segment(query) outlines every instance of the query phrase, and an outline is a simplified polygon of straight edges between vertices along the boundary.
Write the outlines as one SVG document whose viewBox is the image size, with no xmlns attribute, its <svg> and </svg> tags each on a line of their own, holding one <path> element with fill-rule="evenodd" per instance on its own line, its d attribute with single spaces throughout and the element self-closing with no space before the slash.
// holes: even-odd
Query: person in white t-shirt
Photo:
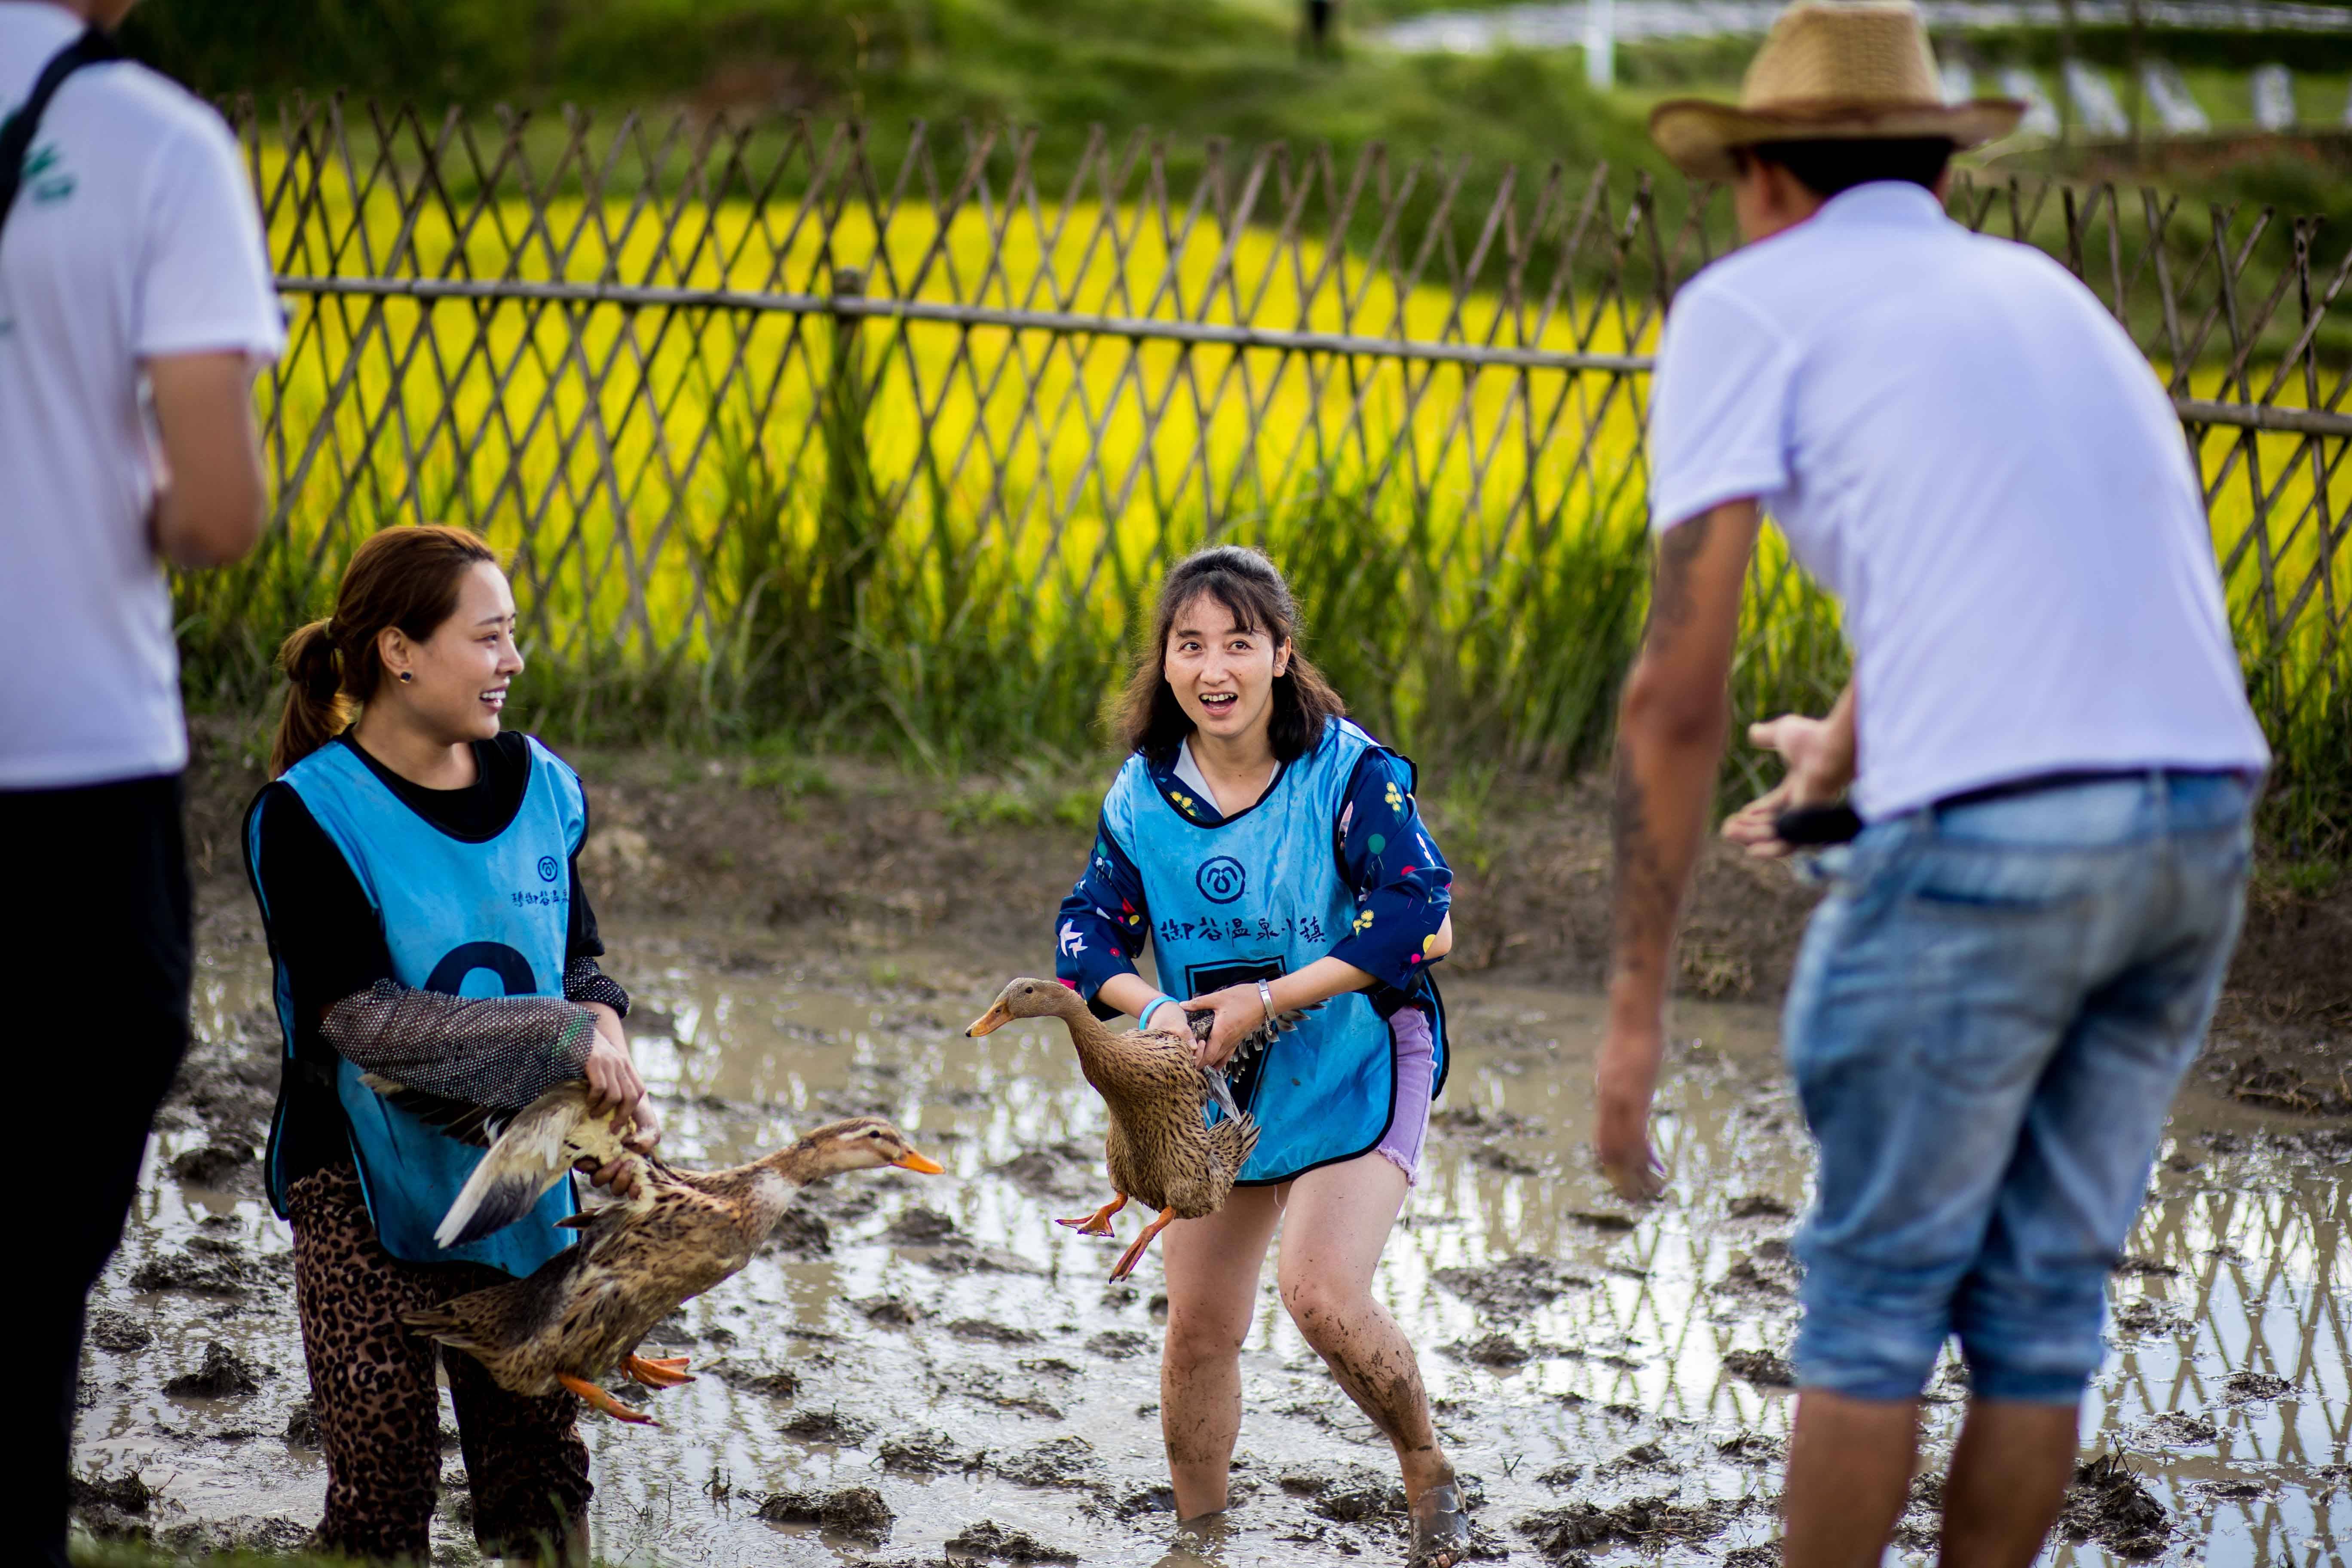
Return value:
<svg viewBox="0 0 2352 1568">
<path fill-rule="evenodd" d="M 1780 16 L 1749 70 L 1738 107 L 1685 100 L 1654 110 L 1652 135 L 1685 173 L 1729 181 L 1745 247 L 1701 272 L 1675 297 L 1662 344 L 1650 437 L 1656 563 L 1650 625 L 1622 699 L 1615 772 L 1616 918 L 1607 1030 L 1596 1083 L 1595 1151 L 1621 1192 L 1650 1195 L 1664 1177 L 1647 1137 L 1675 924 L 1706 826 L 1721 751 L 1741 591 L 1762 512 L 1771 513 L 1800 561 L 1842 599 L 1855 677 L 1827 721 L 1784 717 L 1751 732 L 1787 762 L 1785 781 L 1724 829 L 1760 852 L 1785 848 L 1781 813 L 1849 798 L 1862 828 L 1809 930 L 1785 1006 L 1785 1048 L 1820 1158 L 1814 1201 L 1796 1241 L 1803 1274 L 1783 1559 L 1792 1568 L 1875 1565 L 1904 1505 L 1915 1459 L 1919 1394 L 1948 1338 L 1967 1360 L 1972 1400 L 1945 1489 L 1945 1568 L 2022 1568 L 2037 1555 L 2073 1468 L 2080 1396 L 2100 1360 L 2105 1281 L 2137 1212 L 2174 1088 L 2200 1044 L 2237 935 L 2265 743 L 2242 693 L 2195 472 L 2168 397 L 2127 334 L 2063 268 L 2027 247 L 1969 234 L 1939 202 L 1951 153 L 2007 132 L 2022 108 L 2004 100 L 1946 106 L 1916 13 L 1906 4 L 1797 4 Z"/>
<path fill-rule="evenodd" d="M 232 134 L 217 115 L 179 87 L 137 66 L 111 60 L 101 31 L 78 50 L 92 62 L 59 79 L 38 114 L 26 113 L 47 67 L 89 34 L 118 25 L 131 0 L 0 2 L 0 111 L 33 129 L 13 200 L 0 216 L 0 829 L 13 847 L 5 946 L 12 963 L 81 1018 L 61 1047 L 44 1053 L 40 1092 L 72 1176 L 18 1215 L 34 1400 L 33 1560 L 62 1567 L 79 1342 L 87 1291 L 119 1239 L 154 1111 L 186 1043 L 192 933 L 179 785 L 186 757 L 166 563 L 194 569 L 233 561 L 256 544 L 267 512 L 251 396 L 257 367 L 279 351 L 284 333 L 255 205 Z"/>
</svg>

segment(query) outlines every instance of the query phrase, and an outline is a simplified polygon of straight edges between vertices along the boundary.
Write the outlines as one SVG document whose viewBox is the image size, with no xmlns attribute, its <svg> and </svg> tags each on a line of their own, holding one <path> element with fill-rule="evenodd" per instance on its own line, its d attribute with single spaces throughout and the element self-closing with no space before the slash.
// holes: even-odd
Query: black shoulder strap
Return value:
<svg viewBox="0 0 2352 1568">
<path fill-rule="evenodd" d="M 51 98 L 68 77 L 85 66 L 122 58 L 122 50 L 110 35 L 93 26 L 47 61 L 23 103 L 0 124 L 0 228 L 4 228 L 20 184 L 32 141 Z"/>
</svg>

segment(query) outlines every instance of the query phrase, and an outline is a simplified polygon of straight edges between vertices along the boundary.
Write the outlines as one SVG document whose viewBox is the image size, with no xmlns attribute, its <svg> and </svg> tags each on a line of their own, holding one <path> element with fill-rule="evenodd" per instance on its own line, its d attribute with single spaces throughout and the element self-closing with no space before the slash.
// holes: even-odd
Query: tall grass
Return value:
<svg viewBox="0 0 2352 1568">
<path fill-rule="evenodd" d="M 1157 581 L 1170 561 L 1213 538 L 1262 543 L 1290 573 L 1310 619 L 1310 647 L 1375 731 L 1433 761 L 1565 774 L 1601 754 L 1647 604 L 1643 377 L 1612 372 L 1520 371 L 1007 329 L 727 308 L 310 299 L 268 394 L 282 523 L 254 562 L 179 584 L 188 687 L 199 703 L 252 704 L 269 688 L 268 652 L 296 622 L 321 613 L 347 552 L 373 528 L 430 519 L 474 525 L 511 560 L 532 658 L 517 708 L 550 732 L 591 739 L 818 736 L 896 746 L 936 767 L 1090 749 Z M 1361 256 L 1334 229 L 1171 221 L 1168 200 L 888 204 L 739 197 L 718 190 L 659 224 L 620 197 L 572 189 L 403 213 L 393 192 L 320 167 L 310 202 L 281 205 L 272 248 L 289 275 L 357 269 L 337 251 L 351 232 L 400 237 L 398 271 L 426 277 L 547 276 L 827 295 L 861 271 L 888 296 L 1627 354 L 1655 346 L 1646 284 L 1567 292 L 1557 309 Z M 2330 531 L 2352 507 L 2352 472 L 2286 436 L 2212 436 L 2200 447 L 2234 633 L 2281 763 L 2273 816 L 2294 843 L 2339 846 L 2352 811 L 2345 607 L 2352 603 L 2352 553 Z M 1848 671 L 1835 606 L 1768 532 L 1755 570 L 1732 686 L 1738 718 L 1826 708 Z M 2258 364 L 2231 386 L 2203 365 L 2187 378 L 2197 395 L 2242 400 L 2266 382 Z M 1769 783 L 1769 762 L 1735 744 L 1723 784 L 1733 794 Z M 289 154 L 257 146 L 266 189 Z"/>
</svg>

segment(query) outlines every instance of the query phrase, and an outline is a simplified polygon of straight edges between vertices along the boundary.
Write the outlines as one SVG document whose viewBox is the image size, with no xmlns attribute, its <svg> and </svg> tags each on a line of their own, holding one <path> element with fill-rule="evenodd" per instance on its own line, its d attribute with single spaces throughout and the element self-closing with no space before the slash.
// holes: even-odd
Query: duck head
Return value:
<svg viewBox="0 0 2352 1568">
<path fill-rule="evenodd" d="M 1056 981 L 1023 977 L 1009 981 L 987 1011 L 965 1030 L 969 1037 L 983 1037 L 1018 1018 L 1055 1016 L 1062 1017 L 1090 1016 L 1075 991 Z"/>
<path fill-rule="evenodd" d="M 868 1116 L 849 1118 L 815 1128 L 788 1148 L 768 1158 L 787 1168 L 794 1181 L 803 1183 L 850 1171 L 893 1166 L 927 1174 L 941 1173 L 943 1167 L 917 1152 L 908 1136 L 887 1120 Z"/>
</svg>

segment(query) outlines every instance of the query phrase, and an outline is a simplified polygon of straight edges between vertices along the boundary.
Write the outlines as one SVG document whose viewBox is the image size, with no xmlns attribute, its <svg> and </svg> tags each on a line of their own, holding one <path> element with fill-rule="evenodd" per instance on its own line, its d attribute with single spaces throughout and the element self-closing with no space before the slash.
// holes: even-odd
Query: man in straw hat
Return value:
<svg viewBox="0 0 2352 1568">
<path fill-rule="evenodd" d="M 1948 158 L 2011 129 L 2019 103 L 1944 104 L 1919 19 L 1909 5 L 1805 3 L 1778 18 L 1733 105 L 1681 100 L 1654 110 L 1653 137 L 1692 176 L 1729 180 L 1745 245 L 1678 292 L 1664 336 L 1650 439 L 1657 556 L 1651 621 L 1623 697 L 1616 765 L 1617 914 L 1608 1027 L 1597 1080 L 1596 1151 L 1621 1192 L 1649 1195 L 1664 1178 L 1647 1137 L 1675 921 L 1703 837 L 1719 760 L 1742 584 L 1766 508 L 1801 563 L 1841 598 L 1856 674 L 1827 720 L 1782 717 L 1750 731 L 1787 764 L 1783 784 L 1725 826 L 1727 837 L 1773 854 L 1799 831 L 1784 812 L 1849 798 L 1863 826 L 1810 928 L 1785 1005 L 1788 1058 L 1820 1155 L 1816 1196 L 1796 1244 L 1805 1268 L 1784 1551 L 1791 1568 L 1876 1563 L 1904 1504 L 1915 1460 L 1917 1398 L 1948 1338 L 1958 1335 L 1973 1396 L 1945 1490 L 1944 1564 L 2024 1566 L 2036 1555 L 2072 1470 L 2080 1394 L 2100 1361 L 2105 1279 L 2137 1212 L 2170 1097 L 2205 1028 L 2240 922 L 2253 802 L 2268 753 L 2242 694 L 2194 472 L 2168 397 L 2129 337 L 2063 268 L 2030 247 L 1970 234 L 1942 213 Z"/>
</svg>

